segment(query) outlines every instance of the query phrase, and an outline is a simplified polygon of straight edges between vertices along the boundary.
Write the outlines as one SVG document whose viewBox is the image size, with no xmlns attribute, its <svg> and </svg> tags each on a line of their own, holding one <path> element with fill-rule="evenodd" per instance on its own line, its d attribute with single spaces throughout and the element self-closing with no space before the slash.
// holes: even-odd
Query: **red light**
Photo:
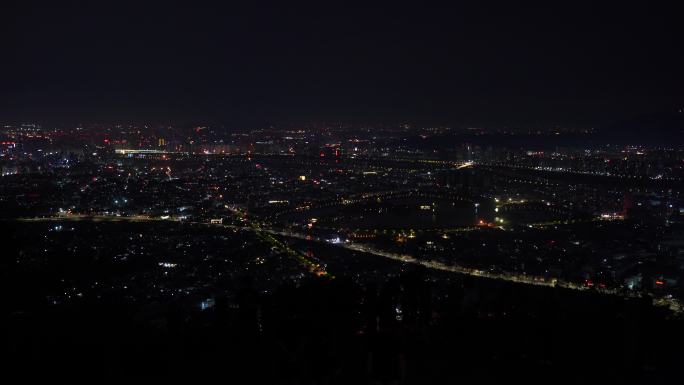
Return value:
<svg viewBox="0 0 684 385">
<path fill-rule="evenodd" d="M 585 283 L 588 287 L 592 287 L 594 284 L 592 280 L 588 279 L 586 281 L 585 279 Z"/>
<path fill-rule="evenodd" d="M 664 281 L 660 280 L 657 280 L 655 281 L 656 285 L 664 285 Z"/>
<path fill-rule="evenodd" d="M 323 157 L 325 157 L 325 153 L 322 151 L 321 150 L 320 155 L 321 159 Z"/>
</svg>

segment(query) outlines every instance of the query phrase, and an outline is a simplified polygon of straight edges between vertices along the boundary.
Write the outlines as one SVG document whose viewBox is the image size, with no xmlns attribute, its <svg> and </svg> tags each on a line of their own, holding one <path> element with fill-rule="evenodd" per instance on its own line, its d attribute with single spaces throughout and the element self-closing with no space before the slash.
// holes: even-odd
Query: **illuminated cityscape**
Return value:
<svg viewBox="0 0 684 385">
<path fill-rule="evenodd" d="M 490 42 L 498 51 L 487 58 L 510 58 L 503 43 L 546 46 L 547 38 L 525 30 L 514 38 L 484 33 L 467 44 L 442 30 L 455 23 L 433 9 L 363 10 L 308 9 L 298 16 L 282 15 L 302 24 L 283 31 L 279 8 L 236 10 L 252 19 L 275 22 L 241 44 L 230 34 L 250 23 L 236 19 L 237 27 L 217 23 L 222 17 L 202 8 L 169 8 L 169 20 L 144 21 L 154 10 L 145 8 L 130 20 L 134 32 L 115 33 L 81 19 L 58 36 L 78 36 L 76 42 L 60 43 L 68 55 L 94 42 L 81 30 L 92 28 L 116 50 L 133 58 L 152 52 L 171 69 L 133 68 L 117 55 L 83 74 L 78 60 L 69 57 L 44 74 L 46 86 L 26 79 L 44 70 L 22 68 L 12 59 L 3 65 L 19 74 L 2 93 L 8 104 L 0 109 L 0 223 L 4 248 L 0 262 L 7 362 L 17 373 L 98 378 L 218 377 L 229 383 L 308 384 L 417 384 L 530 382 L 628 384 L 677 383 L 684 341 L 684 97 L 671 83 L 642 90 L 663 92 L 632 108 L 640 83 L 624 93 L 607 84 L 590 89 L 612 101 L 596 104 L 590 96 L 553 94 L 536 77 L 558 79 L 562 64 L 546 73 L 509 67 L 510 77 L 495 76 L 505 89 L 521 75 L 533 90 L 512 96 L 484 78 L 492 68 L 470 70 L 477 83 L 446 74 L 440 60 L 457 62 L 462 55 L 440 53 L 437 42 L 461 42 L 464 54 L 484 54 L 479 46 Z M 51 27 L 91 13 L 89 9 L 11 5 L 15 56 L 50 44 L 53 39 L 17 28 L 26 17 Z M 409 61 L 383 69 L 395 47 L 382 28 L 429 28 L 421 33 L 396 32 L 402 42 L 428 64 Z M 441 88 L 442 77 L 467 89 L 481 83 L 490 96 L 467 92 L 453 96 Z M 299 29 L 346 25 L 347 20 L 363 32 L 321 32 L 319 39 Z M 589 17 L 591 31 L 565 38 L 572 51 L 604 27 Z M 476 20 L 463 24 L 484 26 L 505 18 L 465 6 Z M 604 61 L 626 53 L 590 53 L 603 47 L 594 43 L 573 54 Z M 342 67 L 333 48 L 372 59 L 363 70 L 351 59 Z M 671 74 L 669 65 L 642 69 L 655 85 Z M 391 71 L 405 75 L 406 91 L 382 83 Z M 591 72 L 588 82 L 615 82 L 632 68 L 613 76 Z M 239 46 L 229 53 L 197 53 L 231 42 Z M 184 11 L 205 19 L 185 22 L 192 32 L 163 31 L 193 18 Z M 530 10 L 535 15 L 564 13 L 562 6 Z M 100 47 L 92 48 L 88 61 L 110 58 Z M 670 62 L 684 64 L 681 50 L 667 53 Z M 536 104 L 534 92 L 545 93 L 553 102 Z M 110 27 L 123 8 L 101 18 Z M 547 57 L 530 52 L 525 64 Z M 243 75 L 226 75 L 222 63 Z M 327 22 L 312 16 L 333 11 Z M 193 60 L 205 60 L 206 76 Z M 682 85 L 680 72 L 670 81 Z M 268 64 L 286 58 L 291 64 Z"/>
</svg>

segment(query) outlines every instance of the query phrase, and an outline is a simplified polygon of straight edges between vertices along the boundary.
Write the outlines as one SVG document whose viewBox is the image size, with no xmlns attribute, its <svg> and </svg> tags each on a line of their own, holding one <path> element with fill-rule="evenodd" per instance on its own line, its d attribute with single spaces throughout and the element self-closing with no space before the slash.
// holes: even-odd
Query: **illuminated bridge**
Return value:
<svg viewBox="0 0 684 385">
<path fill-rule="evenodd" d="M 170 152 L 161 150 L 149 149 L 117 149 L 116 148 L 115 153 L 124 155 L 133 154 L 163 154 L 172 153 Z"/>
</svg>

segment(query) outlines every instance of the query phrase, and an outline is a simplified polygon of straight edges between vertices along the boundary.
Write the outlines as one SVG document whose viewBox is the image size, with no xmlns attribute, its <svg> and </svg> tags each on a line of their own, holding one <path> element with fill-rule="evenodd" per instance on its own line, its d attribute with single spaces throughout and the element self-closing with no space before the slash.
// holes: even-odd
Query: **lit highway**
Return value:
<svg viewBox="0 0 684 385">
<path fill-rule="evenodd" d="M 404 263 L 421 265 L 427 268 L 482 278 L 493 279 L 537 286 L 556 287 L 575 290 L 590 290 L 586 285 L 561 280 L 554 278 L 549 279 L 542 277 L 523 274 L 501 273 L 494 273 L 489 271 L 442 263 L 437 261 L 418 259 L 410 255 L 393 253 L 371 247 L 363 244 L 350 242 L 333 243 L 325 239 L 295 232 L 266 228 L 256 224 L 250 224 L 246 226 L 240 226 L 217 224 L 211 224 L 204 222 L 185 222 L 210 226 L 221 226 L 225 228 L 236 228 L 256 232 L 261 238 L 298 261 L 303 266 L 316 275 L 332 277 L 321 265 L 275 238 L 274 235 L 324 243 L 354 251 L 369 254 Z M 65 220 L 74 221 L 118 222 L 173 221 L 179 221 L 178 219 L 170 218 L 163 219 L 146 216 L 119 216 L 70 214 L 61 216 L 49 217 L 20 218 L 19 221 L 61 221 Z M 654 304 L 667 307 L 675 313 L 683 313 L 684 307 L 676 298 L 662 298 L 654 298 Z M 604 294 L 617 295 L 636 298 L 642 296 L 638 293 L 631 293 L 611 288 L 592 287 L 591 289 Z"/>
<path fill-rule="evenodd" d="M 522 274 L 502 273 L 494 273 L 484 270 L 468 268 L 456 265 L 448 265 L 437 261 L 421 260 L 409 255 L 393 253 L 377 249 L 361 244 L 348 242 L 342 243 L 332 243 L 327 240 L 303 234 L 285 231 L 281 231 L 269 229 L 263 231 L 280 236 L 297 238 L 309 241 L 323 242 L 354 251 L 361 252 L 405 263 L 418 264 L 433 269 L 477 277 L 500 280 L 524 284 L 540 286 L 555 287 L 576 290 L 589 290 L 590 288 L 584 285 L 566 281 Z M 673 312 L 681 313 L 684 309 L 680 301 L 672 298 L 655 298 L 654 304 L 670 308 Z M 594 287 L 592 289 L 604 294 L 619 295 L 629 297 L 640 297 L 640 295 L 635 293 L 629 293 L 615 289 Z"/>
</svg>

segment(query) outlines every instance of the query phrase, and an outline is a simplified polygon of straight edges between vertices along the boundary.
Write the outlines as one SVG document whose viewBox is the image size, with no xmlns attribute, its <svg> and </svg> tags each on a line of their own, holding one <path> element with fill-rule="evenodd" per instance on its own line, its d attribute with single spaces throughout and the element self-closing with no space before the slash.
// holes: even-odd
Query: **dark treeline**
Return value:
<svg viewBox="0 0 684 385">
<path fill-rule="evenodd" d="M 158 378 L 178 376 L 231 378 L 231 383 L 313 384 L 375 383 L 396 384 L 533 382 L 578 383 L 658 383 L 678 374 L 682 342 L 682 321 L 670 318 L 664 309 L 652 306 L 649 300 L 631 300 L 594 293 L 525 286 L 487 280 L 455 279 L 443 295 L 436 296 L 426 270 L 410 269 L 397 278 L 389 279 L 383 284 L 363 287 L 343 279 L 311 279 L 297 286 L 285 285 L 270 295 L 259 295 L 245 276 L 235 302 L 218 296 L 214 308 L 200 312 L 189 312 L 173 302 L 151 310 L 126 304 L 121 298 L 104 298 L 75 304 L 7 314 L 3 335 L 10 370 L 19 374 L 81 376 L 95 380 L 115 376 L 147 376 Z"/>
</svg>

